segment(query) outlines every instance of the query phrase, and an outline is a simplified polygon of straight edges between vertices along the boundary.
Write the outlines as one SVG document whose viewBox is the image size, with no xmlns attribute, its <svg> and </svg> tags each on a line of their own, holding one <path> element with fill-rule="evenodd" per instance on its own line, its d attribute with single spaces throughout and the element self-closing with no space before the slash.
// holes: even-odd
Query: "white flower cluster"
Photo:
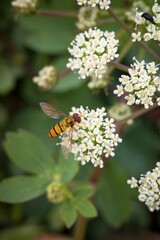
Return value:
<svg viewBox="0 0 160 240">
<path fill-rule="evenodd" d="M 77 21 L 76 25 L 78 29 L 83 31 L 85 30 L 93 27 L 96 26 L 96 21 L 98 16 L 98 12 L 99 12 L 98 8 L 93 8 L 88 6 L 86 7 L 82 7 L 80 8 L 77 16 L 78 18 L 78 23 Z"/>
<path fill-rule="evenodd" d="M 138 197 L 139 201 L 144 202 L 152 213 L 155 210 L 159 210 L 160 208 L 160 162 L 157 162 L 156 167 L 151 171 L 153 172 L 148 171 L 145 175 L 141 175 L 141 177 L 139 181 L 137 180 L 133 177 L 129 180 L 128 179 L 127 183 L 130 184 L 131 188 L 138 188 L 139 195 Z"/>
<path fill-rule="evenodd" d="M 160 76 L 156 76 L 156 74 L 159 69 L 155 64 L 155 62 L 145 63 L 145 61 L 138 62 L 135 58 L 132 59 L 135 60 L 135 61 L 128 70 L 130 76 L 126 75 L 122 75 L 119 79 L 121 85 L 117 85 L 117 89 L 115 90 L 114 91 L 114 95 L 115 94 L 119 97 L 125 93 L 128 93 L 125 97 L 126 101 L 127 99 L 127 104 L 129 105 L 138 104 L 136 105 L 142 104 L 146 108 L 147 108 L 152 105 L 153 105 L 154 99 L 155 97 L 156 99 L 156 93 L 160 92 Z M 159 98 L 157 98 L 158 105 L 159 104 Z"/>
<path fill-rule="evenodd" d="M 83 33 L 78 34 L 71 44 L 72 48 L 68 49 L 73 58 L 69 58 L 69 61 L 67 65 L 68 68 L 71 68 L 72 71 L 77 71 L 80 76 L 80 78 L 84 79 L 87 77 L 94 75 L 98 78 L 102 78 L 103 75 L 106 71 L 106 64 L 112 60 L 113 60 L 119 56 L 117 53 L 118 45 L 119 41 L 115 39 L 115 33 L 106 31 L 104 32 L 99 29 L 96 28 L 92 29 L 91 28 Z"/>
<path fill-rule="evenodd" d="M 36 76 L 33 78 L 33 82 L 37 84 L 42 90 L 47 90 L 51 88 L 58 80 L 58 76 L 57 69 L 53 66 L 46 66 L 40 70 L 38 74 L 38 76 Z"/>
<path fill-rule="evenodd" d="M 111 0 L 77 0 L 77 4 L 81 6 L 82 5 L 88 5 L 92 7 L 97 7 L 95 6 L 99 5 L 100 9 L 104 10 L 102 9 L 108 10 L 109 8 L 109 6 L 111 2 Z"/>
<path fill-rule="evenodd" d="M 35 10 L 35 9 L 37 5 L 37 0 L 13 0 L 11 4 L 12 6 L 18 13 L 23 14 L 27 14 Z"/>
<path fill-rule="evenodd" d="M 144 42 L 145 41 L 148 41 L 152 39 L 155 40 L 160 41 L 160 27 L 158 26 L 160 23 L 160 6 L 157 2 L 157 0 L 155 0 L 155 2 L 153 6 L 152 7 L 153 17 L 152 15 L 154 23 L 156 24 L 154 24 L 147 20 L 143 17 L 142 16 L 143 12 L 138 12 L 137 10 L 135 19 L 136 25 L 135 30 L 137 30 L 137 25 L 143 25 L 145 28 L 145 32 L 143 35 L 140 31 L 138 32 L 133 32 L 132 35 L 132 40 L 133 42 L 137 41 L 141 41 L 143 37 Z"/>
<path fill-rule="evenodd" d="M 114 151 L 117 144 L 123 140 L 115 133 L 116 127 L 112 118 L 108 118 L 104 108 L 98 108 L 90 111 L 87 107 L 85 110 L 82 106 L 79 108 L 72 108 L 72 112 L 69 114 L 78 113 L 81 118 L 81 122 L 74 125 L 72 135 L 72 146 L 71 151 L 75 156 L 76 160 L 81 162 L 82 165 L 84 165 L 88 162 L 92 162 L 95 167 L 100 166 L 102 169 L 104 162 L 103 164 L 102 156 L 103 154 L 106 158 L 115 155 Z M 68 133 L 66 133 L 61 136 L 62 140 L 61 144 L 67 144 Z"/>
</svg>

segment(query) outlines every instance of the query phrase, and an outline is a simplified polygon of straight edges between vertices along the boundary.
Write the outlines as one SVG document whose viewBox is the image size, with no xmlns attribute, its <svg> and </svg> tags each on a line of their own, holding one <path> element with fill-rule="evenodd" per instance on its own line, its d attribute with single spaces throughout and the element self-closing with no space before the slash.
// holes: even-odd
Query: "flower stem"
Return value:
<svg viewBox="0 0 160 240">
<path fill-rule="evenodd" d="M 64 70 L 64 71 L 60 73 L 60 78 L 62 78 L 70 74 L 71 72 L 72 74 L 72 70 L 71 69 L 68 69 Z"/>
<path fill-rule="evenodd" d="M 155 103 L 154 105 L 147 109 L 143 108 L 141 108 L 134 112 L 128 117 L 124 119 L 121 121 L 118 122 L 122 125 L 125 124 L 128 120 L 132 119 L 132 120 L 136 118 L 140 117 L 140 116 L 145 114 L 158 107 L 157 103 L 156 105 Z"/>
<path fill-rule="evenodd" d="M 75 17 L 77 16 L 77 12 L 71 11 L 55 11 L 54 9 L 54 11 L 42 9 L 38 9 L 36 13 L 39 15 L 47 16 L 51 16 L 64 17 Z"/>
<path fill-rule="evenodd" d="M 119 17 L 110 7 L 108 10 L 108 11 L 111 16 L 127 31 L 125 32 L 128 32 L 131 36 L 132 32 L 130 29 Z M 137 42 L 152 56 L 154 60 L 160 62 L 160 58 L 150 47 L 145 44 L 145 42 L 141 41 Z"/>
<path fill-rule="evenodd" d="M 113 65 L 112 66 L 116 67 L 116 68 L 128 73 L 128 69 L 129 67 L 120 63 L 119 63 L 115 61 L 111 61 L 110 63 L 109 61 L 109 65 Z"/>
<path fill-rule="evenodd" d="M 77 240 L 84 240 L 85 238 L 85 236 L 87 225 L 88 220 L 82 216 L 79 216 L 76 223 L 74 231 L 74 238 L 72 239 Z"/>
</svg>

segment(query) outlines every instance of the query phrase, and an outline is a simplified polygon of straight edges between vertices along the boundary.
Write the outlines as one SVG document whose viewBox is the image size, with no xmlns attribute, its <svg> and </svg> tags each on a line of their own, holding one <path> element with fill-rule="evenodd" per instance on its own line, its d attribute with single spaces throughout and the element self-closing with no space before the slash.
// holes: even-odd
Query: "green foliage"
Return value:
<svg viewBox="0 0 160 240">
<path fill-rule="evenodd" d="M 113 69 L 110 75 L 110 85 L 94 94 L 87 87 L 88 80 L 78 79 L 78 75 L 67 70 L 66 66 L 69 56 L 67 48 L 79 32 L 75 25 L 77 18 L 76 14 L 79 8 L 75 0 L 65 1 L 52 0 L 48 1 L 39 0 L 38 10 L 60 11 L 74 13 L 75 16 L 41 16 L 37 13 L 26 16 L 16 16 L 11 7 L 11 0 L 1 2 L 0 45 L 0 139 L 4 144 L 0 148 L 0 179 L 0 226 L 5 229 L 0 235 L 0 240 L 25 240 L 38 238 L 49 230 L 56 232 L 66 232 L 64 227 L 71 228 L 81 214 L 84 218 L 96 217 L 89 223 L 86 239 L 93 240 L 111 238 L 109 232 L 118 229 L 118 239 L 125 238 L 120 235 L 120 231 L 127 232 L 142 228 L 148 231 L 160 228 L 159 215 L 152 215 L 144 205 L 137 200 L 137 192 L 131 192 L 126 180 L 132 176 L 139 178 L 140 174 L 152 169 L 159 160 L 159 132 L 158 111 L 154 110 L 143 117 L 139 120 L 135 119 L 132 126 L 125 126 L 122 132 L 123 143 L 116 149 L 115 159 L 104 162 L 104 169 L 100 169 L 100 177 L 94 185 L 90 184 L 95 168 L 88 164 L 81 166 L 71 154 L 67 160 L 63 156 L 60 146 L 55 145 L 59 142 L 58 138 L 49 139 L 47 135 L 49 130 L 60 119 L 52 119 L 44 115 L 39 106 L 39 102 L 47 101 L 68 114 L 72 107 L 87 106 L 91 109 L 103 107 L 107 108 L 118 100 L 112 93 L 120 75 L 125 73 Z M 119 41 L 119 50 L 120 58 L 115 61 L 122 60 L 127 66 L 132 63 L 133 55 L 139 60 L 153 61 L 152 56 L 137 43 L 131 42 L 131 37 L 107 11 L 100 11 L 98 18 L 98 28 L 110 31 L 115 31 L 116 37 Z M 59 72 L 60 78 L 56 85 L 48 91 L 43 92 L 33 83 L 32 79 L 43 66 L 54 64 Z M 54 205 L 48 201 L 46 191 L 47 187 L 58 179 L 68 191 L 63 202 Z M 132 1 L 121 1 L 111 1 L 112 9 L 122 21 L 126 22 L 125 13 L 131 6 Z M 158 48 L 154 41 L 148 45 L 159 55 Z M 134 23 L 127 21 L 128 26 L 132 32 Z M 152 5 L 151 1 L 145 1 L 151 10 Z M 27 223 L 31 223 L 31 225 L 22 226 Z M 133 238 L 130 233 L 129 238 Z"/>
<path fill-rule="evenodd" d="M 80 214 L 87 218 L 91 217 L 95 217 L 97 216 L 97 212 L 95 207 L 94 206 L 89 200 L 82 198 L 77 198 L 76 201 L 76 207 Z"/>
<path fill-rule="evenodd" d="M 0 82 L 0 95 L 5 95 L 14 88 L 15 84 L 15 73 L 13 67 L 8 65 L 9 64 L 1 63 L 0 64 L 0 77 L 1 75 Z"/>
<path fill-rule="evenodd" d="M 64 157 L 61 150 L 60 152 L 59 150 L 58 158 L 59 160 L 57 165 L 56 166 L 56 171 L 57 175 L 59 175 L 62 182 L 66 184 L 70 182 L 74 177 L 78 171 L 78 162 L 74 160 L 74 159 L 73 155 L 70 155 L 68 159 L 64 159 Z"/>
<path fill-rule="evenodd" d="M 32 224 L 33 225 L 27 225 L 21 226 L 18 228 L 16 228 L 8 229 L 1 234 L 1 240 L 22 240 L 20 239 L 26 240 L 37 237 L 39 235 L 43 232 L 43 228 Z"/>
<path fill-rule="evenodd" d="M 47 178 L 51 178 L 53 174 L 54 164 L 53 160 L 49 151 L 40 139 L 28 132 L 23 130 L 19 130 L 18 133 L 7 133 L 6 139 L 4 143 L 4 147 L 8 155 L 13 162 L 19 167 L 29 172 L 37 174 L 44 174 Z"/>
<path fill-rule="evenodd" d="M 83 216 L 88 218 L 95 217 L 97 216 L 97 212 L 95 207 L 88 198 L 90 196 L 93 194 L 93 189 L 91 186 L 87 185 L 86 186 L 82 185 L 77 185 L 72 191 L 72 197 L 67 201 L 62 204 L 60 211 L 61 211 L 61 215 L 67 227 L 71 227 L 74 223 L 76 221 L 76 217 L 80 214 Z"/>
<path fill-rule="evenodd" d="M 76 220 L 77 216 L 77 213 L 75 208 L 71 201 L 67 201 L 62 205 L 61 210 L 61 215 L 63 220 L 68 228 L 69 228 L 73 225 Z"/>
<path fill-rule="evenodd" d="M 98 187 L 96 194 L 96 201 L 101 214 L 106 222 L 108 222 L 111 226 L 115 227 L 119 227 L 120 226 L 128 219 L 130 212 L 130 204 L 131 196 L 129 187 L 127 184 L 127 178 L 126 174 L 123 169 L 119 166 L 113 161 L 114 162 L 110 162 L 106 169 L 104 169 L 103 173 L 99 182 Z"/>
<path fill-rule="evenodd" d="M 23 33 L 25 37 L 21 39 L 23 45 L 28 47 L 36 51 L 47 54 L 57 54 L 65 52 L 67 52 L 67 49 L 75 35 L 75 28 L 73 19 L 65 18 L 48 17 L 44 18 L 43 16 L 30 16 L 28 17 L 21 17 L 18 22 L 20 29 L 19 28 L 20 33 L 24 32 Z M 64 29 L 64 31 L 61 30 Z"/>
<path fill-rule="evenodd" d="M 44 193 L 49 182 L 47 178 L 41 177 L 35 176 L 37 177 L 25 176 L 15 176 L 17 177 L 13 177 L 3 180 L 0 184 L 0 201 L 11 203 L 19 203 L 30 200 L 43 194 Z"/>
</svg>

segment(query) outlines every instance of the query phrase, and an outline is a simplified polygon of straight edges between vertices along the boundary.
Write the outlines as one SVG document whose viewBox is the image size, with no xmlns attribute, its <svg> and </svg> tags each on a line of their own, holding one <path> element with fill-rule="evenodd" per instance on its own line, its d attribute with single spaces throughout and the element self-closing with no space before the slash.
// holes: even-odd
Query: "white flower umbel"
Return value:
<svg viewBox="0 0 160 240">
<path fill-rule="evenodd" d="M 106 31 L 104 32 L 99 29 L 96 28 L 92 29 L 90 28 L 89 30 L 84 32 L 77 35 L 75 39 L 71 44 L 72 47 L 68 49 L 73 58 L 69 58 L 69 63 L 68 61 L 67 67 L 71 69 L 73 71 L 77 71 L 80 77 L 80 78 L 84 79 L 87 77 L 95 75 L 98 78 L 102 78 L 106 71 L 106 64 L 112 60 L 113 60 L 119 56 L 117 53 L 118 45 L 119 41 L 115 39 L 115 33 Z"/>
<path fill-rule="evenodd" d="M 96 26 L 97 22 L 98 12 L 99 12 L 98 8 L 93 8 L 88 6 L 86 7 L 82 7 L 80 8 L 77 16 L 78 18 L 78 23 L 77 21 L 76 25 L 78 29 L 83 31 L 85 30 L 93 27 Z"/>
<path fill-rule="evenodd" d="M 87 5 L 93 7 L 99 6 L 100 8 L 100 9 L 104 10 L 108 10 L 109 8 L 109 6 L 111 2 L 111 0 L 77 0 L 77 4 L 81 6 L 83 5 Z"/>
<path fill-rule="evenodd" d="M 127 100 L 127 104 L 129 105 L 138 104 L 136 105 L 142 104 L 146 108 L 148 108 L 153 105 L 155 99 L 156 99 L 158 103 L 158 99 L 156 96 L 160 91 L 160 76 L 156 75 L 159 69 L 159 67 L 155 65 L 155 62 L 145 63 L 145 61 L 137 62 L 139 61 L 134 58 L 132 59 L 135 61 L 128 70 L 129 75 L 122 75 L 119 79 L 121 85 L 117 85 L 117 89 L 115 90 L 114 91 L 114 95 L 115 94 L 119 97 L 125 93 L 126 94 L 125 99 Z"/>
<path fill-rule="evenodd" d="M 132 33 L 132 41 L 140 41 L 141 39 L 141 38 L 145 41 L 148 41 L 152 39 L 158 41 L 160 41 L 160 6 L 157 2 L 157 0 L 155 0 L 154 4 L 152 8 L 152 13 L 150 14 L 153 19 L 154 20 L 150 21 L 144 18 L 142 15 L 145 12 L 138 12 L 137 8 L 136 10 L 137 10 L 135 17 L 135 22 L 136 24 L 135 31 L 137 31 L 138 26 L 141 26 L 141 29 L 143 32 L 141 32 L 141 37 L 140 36 L 138 31 L 138 35 L 136 32 Z M 143 26 L 143 30 L 142 30 L 142 26 Z"/>
<path fill-rule="evenodd" d="M 22 14 L 27 14 L 34 11 L 37 5 L 37 0 L 15 0 L 11 2 L 12 7 L 19 13 Z"/>
<path fill-rule="evenodd" d="M 141 175 L 141 177 L 139 181 L 137 180 L 133 177 L 129 180 L 126 182 L 131 185 L 129 186 L 132 188 L 138 188 L 139 195 L 138 197 L 139 201 L 143 202 L 147 205 L 148 209 L 152 212 L 155 210 L 159 210 L 160 208 L 160 162 L 157 162 L 156 167 L 150 172 L 149 170 L 145 175 Z"/>
<path fill-rule="evenodd" d="M 116 132 L 116 127 L 112 118 L 108 118 L 104 108 L 98 108 L 95 110 L 90 110 L 81 106 L 80 108 L 72 108 L 72 112 L 70 112 L 71 116 L 74 113 L 78 113 L 81 118 L 81 122 L 74 125 L 72 135 L 72 146 L 71 151 L 75 156 L 76 160 L 81 162 L 82 165 L 84 165 L 88 162 L 91 162 L 95 167 L 100 166 L 102 169 L 104 162 L 103 164 L 102 155 L 103 155 L 107 158 L 115 155 L 114 151 L 119 142 L 123 141 Z M 64 132 L 66 133 L 59 137 L 62 138 L 61 144 L 68 144 L 68 134 L 71 133 Z"/>
<path fill-rule="evenodd" d="M 40 70 L 38 74 L 38 76 L 36 76 L 33 78 L 33 82 L 37 84 L 42 90 L 47 90 L 51 88 L 58 80 L 58 76 L 57 69 L 53 66 L 46 66 Z"/>
</svg>

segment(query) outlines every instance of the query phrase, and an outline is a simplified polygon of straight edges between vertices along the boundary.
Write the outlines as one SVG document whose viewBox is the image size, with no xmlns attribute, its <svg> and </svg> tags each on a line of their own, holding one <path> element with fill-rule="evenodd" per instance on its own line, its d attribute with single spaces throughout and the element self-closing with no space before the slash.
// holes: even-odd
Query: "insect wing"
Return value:
<svg viewBox="0 0 160 240">
<path fill-rule="evenodd" d="M 73 131 L 71 127 L 70 127 L 63 133 L 61 146 L 63 154 L 66 160 L 68 158 L 71 152 L 72 148 L 72 133 Z"/>
<path fill-rule="evenodd" d="M 52 105 L 45 102 L 40 102 L 40 106 L 44 113 L 50 117 L 52 118 L 56 118 L 55 119 L 60 117 L 62 116 L 66 117 L 67 116 L 66 114 L 62 112 L 58 109 L 52 106 Z"/>
</svg>

